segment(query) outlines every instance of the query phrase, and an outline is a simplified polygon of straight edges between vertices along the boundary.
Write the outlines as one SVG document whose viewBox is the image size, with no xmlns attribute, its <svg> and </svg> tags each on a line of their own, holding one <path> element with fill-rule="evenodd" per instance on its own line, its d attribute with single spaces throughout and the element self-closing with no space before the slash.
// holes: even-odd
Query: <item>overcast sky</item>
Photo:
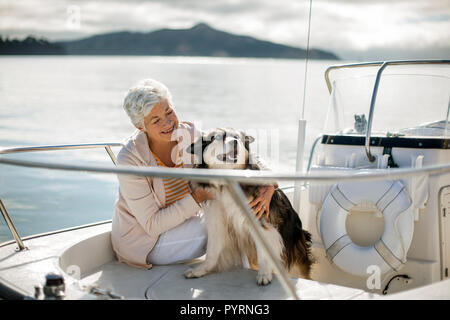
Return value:
<svg viewBox="0 0 450 320">
<path fill-rule="evenodd" d="M 22 38 L 28 35 L 42 36 L 50 40 L 71 39 L 102 33 L 126 30 L 147 32 L 162 28 L 188 28 L 200 22 L 205 22 L 215 28 L 234 33 L 253 36 L 257 38 L 300 47 L 306 47 L 309 0 L 150 0 L 146 1 L 130 0 L 97 1 L 79 0 L 0 0 L 0 35 Z M 450 0 L 313 0 L 311 32 L 311 46 L 332 51 L 345 59 L 380 59 L 443 58 L 450 59 Z"/>
</svg>

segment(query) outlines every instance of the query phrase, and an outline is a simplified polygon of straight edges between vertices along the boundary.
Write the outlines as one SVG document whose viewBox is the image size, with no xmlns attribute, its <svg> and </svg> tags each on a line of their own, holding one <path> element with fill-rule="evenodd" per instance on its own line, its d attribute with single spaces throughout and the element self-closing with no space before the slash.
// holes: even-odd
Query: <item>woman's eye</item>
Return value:
<svg viewBox="0 0 450 320">
<path fill-rule="evenodd" d="M 157 119 L 153 121 L 152 124 L 155 124 L 159 122 L 159 119 Z"/>
</svg>

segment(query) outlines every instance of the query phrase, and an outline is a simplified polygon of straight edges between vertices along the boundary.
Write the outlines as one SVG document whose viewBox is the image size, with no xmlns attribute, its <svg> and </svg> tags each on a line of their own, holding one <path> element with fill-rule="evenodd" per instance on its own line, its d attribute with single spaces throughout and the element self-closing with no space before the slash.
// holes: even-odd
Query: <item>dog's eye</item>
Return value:
<svg viewBox="0 0 450 320">
<path fill-rule="evenodd" d="M 217 134 L 215 137 L 216 140 L 222 140 L 223 138 L 222 134 Z"/>
</svg>

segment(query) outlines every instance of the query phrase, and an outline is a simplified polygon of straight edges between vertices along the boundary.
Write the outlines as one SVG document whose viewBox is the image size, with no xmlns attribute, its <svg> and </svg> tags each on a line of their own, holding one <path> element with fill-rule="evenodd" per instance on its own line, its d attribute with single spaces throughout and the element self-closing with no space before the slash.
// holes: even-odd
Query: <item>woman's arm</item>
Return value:
<svg viewBox="0 0 450 320">
<path fill-rule="evenodd" d="M 273 195 L 278 186 L 277 182 L 272 185 L 264 185 L 260 187 L 258 191 L 258 195 L 249 203 L 258 219 L 260 219 L 265 213 L 267 220 L 269 217 L 269 209 L 271 200 Z M 270 169 L 263 159 L 256 154 L 251 153 L 249 157 L 251 161 L 254 161 L 258 167 L 262 170 L 266 171 L 270 171 Z"/>
<path fill-rule="evenodd" d="M 182 199 L 165 208 L 159 208 L 159 203 L 154 192 L 150 186 L 147 178 L 134 175 L 118 175 L 120 191 L 128 206 L 132 214 L 148 235 L 155 237 L 175 227 L 183 222 L 187 219 L 197 214 L 201 207 L 190 193 Z M 119 165 L 135 165 L 130 157 L 119 155 L 118 160 Z"/>
</svg>

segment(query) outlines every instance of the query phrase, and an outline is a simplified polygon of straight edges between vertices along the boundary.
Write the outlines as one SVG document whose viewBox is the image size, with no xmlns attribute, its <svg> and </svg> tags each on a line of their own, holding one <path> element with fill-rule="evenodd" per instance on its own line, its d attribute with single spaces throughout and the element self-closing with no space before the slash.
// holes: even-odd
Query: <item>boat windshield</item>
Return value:
<svg viewBox="0 0 450 320">
<path fill-rule="evenodd" d="M 448 126 L 450 101 L 450 64 L 439 64 L 427 65 L 419 64 L 417 65 L 388 65 L 382 74 L 377 93 L 372 125 L 372 135 L 429 136 L 446 137 L 450 135 L 450 126 Z M 377 73 L 380 66 L 369 65 L 365 67 L 332 69 L 330 73 L 330 82 L 331 92 L 326 123 L 324 132 L 330 134 L 365 135 L 373 90 Z"/>
</svg>

